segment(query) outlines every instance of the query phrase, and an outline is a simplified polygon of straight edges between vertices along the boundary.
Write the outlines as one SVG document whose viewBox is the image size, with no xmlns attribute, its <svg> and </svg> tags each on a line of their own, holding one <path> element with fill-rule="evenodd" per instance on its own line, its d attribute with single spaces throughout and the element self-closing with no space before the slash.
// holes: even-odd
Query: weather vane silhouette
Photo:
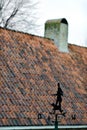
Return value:
<svg viewBox="0 0 87 130">
<path fill-rule="evenodd" d="M 59 81 L 58 83 L 57 86 L 58 84 L 58 89 L 56 94 L 52 94 L 53 96 L 57 96 L 56 101 L 56 103 L 52 103 L 51 105 L 53 106 L 53 110 L 54 112 L 52 113 L 55 113 L 56 110 L 59 110 L 64 117 L 66 113 L 65 111 L 64 113 L 61 107 L 62 100 L 63 92 L 60 86 L 60 85 Z"/>
</svg>

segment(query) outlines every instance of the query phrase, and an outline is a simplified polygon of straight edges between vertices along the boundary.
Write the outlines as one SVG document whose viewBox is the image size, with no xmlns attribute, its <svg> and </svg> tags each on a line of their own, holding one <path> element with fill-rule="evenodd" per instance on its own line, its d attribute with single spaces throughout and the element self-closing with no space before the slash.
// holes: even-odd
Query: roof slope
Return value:
<svg viewBox="0 0 87 130">
<path fill-rule="evenodd" d="M 58 80 L 61 84 L 61 87 L 64 93 L 62 105 L 62 108 L 67 111 L 66 118 L 62 117 L 61 120 L 60 124 L 70 125 L 71 124 L 87 124 L 87 48 L 85 48 L 69 44 L 69 53 L 65 53 L 59 52 L 53 42 L 47 39 L 18 32 L 7 30 L 0 28 L 0 126 L 4 126 L 29 125 L 49 125 L 47 124 L 53 125 L 52 121 L 53 119 L 54 121 L 54 116 L 49 114 L 52 110 L 52 106 L 49 104 L 55 102 L 55 97 L 51 95 L 57 92 L 57 84 Z M 45 115 L 44 119 L 38 119 L 38 115 L 39 113 L 43 113 Z M 72 120 L 71 117 L 72 114 L 76 114 L 76 120 Z M 49 115 L 52 119 L 52 120 L 48 120 Z"/>
</svg>

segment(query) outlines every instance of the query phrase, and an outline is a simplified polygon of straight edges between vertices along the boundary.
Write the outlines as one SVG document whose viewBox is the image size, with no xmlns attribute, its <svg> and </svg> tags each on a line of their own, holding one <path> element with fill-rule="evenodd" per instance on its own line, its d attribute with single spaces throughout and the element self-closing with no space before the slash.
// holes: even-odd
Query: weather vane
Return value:
<svg viewBox="0 0 87 130">
<path fill-rule="evenodd" d="M 63 92 L 60 86 L 60 85 L 59 81 L 58 83 L 57 86 L 58 84 L 58 89 L 56 94 L 52 94 L 52 95 L 58 97 L 56 99 L 56 103 L 53 103 L 51 104 L 53 108 L 53 113 L 51 114 L 55 114 L 55 130 L 58 130 L 58 121 L 57 117 L 58 119 L 58 114 L 56 114 L 56 110 L 59 110 L 61 114 L 61 116 L 64 116 L 65 117 L 66 112 L 63 111 L 61 107 L 62 100 Z"/>
<path fill-rule="evenodd" d="M 60 111 L 63 116 L 65 116 L 66 112 L 63 111 L 61 107 L 62 100 L 63 92 L 60 86 L 60 85 L 59 81 L 58 83 L 57 86 L 58 84 L 58 89 L 56 94 L 52 94 L 53 96 L 57 96 L 56 101 L 56 103 L 52 103 L 51 105 L 53 106 L 53 110 L 54 112 L 53 113 L 55 114 L 55 111 L 58 110 Z"/>
<path fill-rule="evenodd" d="M 48 114 L 54 114 L 55 116 L 55 126 L 54 130 L 58 130 L 58 121 L 59 123 L 58 118 L 58 114 L 60 118 L 60 115 L 65 117 L 67 112 L 64 110 L 63 111 L 61 107 L 62 105 L 61 106 L 62 100 L 63 92 L 60 86 L 60 85 L 59 81 L 57 85 L 58 87 L 58 89 L 56 94 L 52 94 L 52 96 L 56 96 L 56 100 L 55 103 L 53 103 L 51 104 L 53 108 L 52 110 L 54 110 Z M 46 118 L 45 117 L 43 114 L 39 113 L 38 115 L 38 119 Z M 73 121 L 74 120 L 76 119 L 76 114 L 72 114 L 71 116 Z M 48 122 L 50 122 L 50 118 L 51 119 L 49 115 L 47 119 L 48 119 Z M 60 114 L 56 112 L 57 110 L 61 113 Z"/>
</svg>

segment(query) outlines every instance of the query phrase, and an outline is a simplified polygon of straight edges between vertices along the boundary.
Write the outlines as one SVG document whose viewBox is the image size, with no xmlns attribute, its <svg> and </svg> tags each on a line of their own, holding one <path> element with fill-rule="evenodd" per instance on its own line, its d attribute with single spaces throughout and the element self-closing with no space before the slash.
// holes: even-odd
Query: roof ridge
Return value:
<svg viewBox="0 0 87 130">
<path fill-rule="evenodd" d="M 29 35 L 42 38 L 49 39 L 42 36 L 37 35 L 28 33 L 28 32 L 21 31 L 13 29 L 5 28 L 0 26 L 0 30 L 1 29 L 14 32 L 23 34 L 28 35 Z"/>
</svg>

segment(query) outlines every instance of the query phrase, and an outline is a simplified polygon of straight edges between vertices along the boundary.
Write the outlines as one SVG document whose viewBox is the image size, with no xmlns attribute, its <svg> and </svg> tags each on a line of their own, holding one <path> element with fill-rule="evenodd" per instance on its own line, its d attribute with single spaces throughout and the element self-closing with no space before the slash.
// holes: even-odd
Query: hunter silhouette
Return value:
<svg viewBox="0 0 87 130">
<path fill-rule="evenodd" d="M 61 113 L 63 110 L 61 108 L 62 99 L 63 93 L 62 89 L 60 87 L 60 83 L 58 82 L 57 86 L 58 84 L 58 90 L 56 96 L 57 96 L 56 105 L 57 106 L 58 106 Z"/>
</svg>

